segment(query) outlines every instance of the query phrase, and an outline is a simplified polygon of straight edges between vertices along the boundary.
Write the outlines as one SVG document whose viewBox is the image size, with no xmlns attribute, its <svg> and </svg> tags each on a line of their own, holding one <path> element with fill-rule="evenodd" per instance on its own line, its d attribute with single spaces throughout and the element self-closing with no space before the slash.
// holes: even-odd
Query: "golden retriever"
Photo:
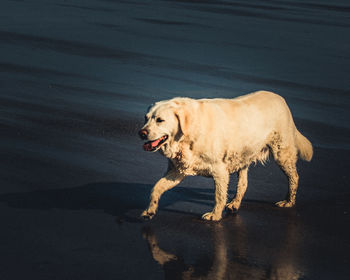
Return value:
<svg viewBox="0 0 350 280">
<path fill-rule="evenodd" d="M 299 177 L 297 172 L 296 165 L 298 157 L 304 160 L 310 161 L 313 155 L 313 149 L 310 141 L 298 131 L 295 125 L 290 111 L 284 99 L 275 93 L 264 91 L 260 91 L 231 99 L 193 99 L 180 97 L 158 102 L 153 105 L 145 116 L 145 124 L 139 132 L 140 137 L 147 142 L 143 146 L 144 150 L 153 152 L 158 151 L 169 159 L 168 170 L 163 178 L 158 181 L 152 189 L 149 207 L 140 215 L 146 219 L 151 219 L 157 211 L 159 199 L 164 192 L 176 186 L 187 176 L 200 175 L 213 178 L 215 183 L 215 205 L 213 211 L 203 214 L 202 219 L 220 221 L 225 206 L 232 211 L 238 211 L 247 187 L 247 174 L 250 164 L 258 161 L 264 163 L 268 158 L 270 152 L 289 180 L 289 191 L 286 199 L 275 204 L 280 207 L 292 207 L 295 203 Z M 230 173 L 238 172 L 238 180 L 236 196 L 231 202 L 227 204 L 227 192 Z"/>
</svg>

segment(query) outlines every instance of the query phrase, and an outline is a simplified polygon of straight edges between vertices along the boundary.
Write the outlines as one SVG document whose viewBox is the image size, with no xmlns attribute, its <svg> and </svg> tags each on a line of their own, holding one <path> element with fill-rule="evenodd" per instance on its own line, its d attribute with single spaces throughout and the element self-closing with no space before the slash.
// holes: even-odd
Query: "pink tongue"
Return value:
<svg viewBox="0 0 350 280">
<path fill-rule="evenodd" d="M 158 145 L 161 140 L 162 139 L 158 139 L 152 142 L 149 142 L 144 144 L 143 147 L 145 151 L 150 151 Z"/>
</svg>

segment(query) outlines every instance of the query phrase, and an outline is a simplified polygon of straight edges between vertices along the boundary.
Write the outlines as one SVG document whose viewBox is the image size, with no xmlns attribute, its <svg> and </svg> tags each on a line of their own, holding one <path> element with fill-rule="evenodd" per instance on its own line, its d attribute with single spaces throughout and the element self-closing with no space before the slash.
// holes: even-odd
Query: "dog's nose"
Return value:
<svg viewBox="0 0 350 280">
<path fill-rule="evenodd" d="M 145 129 L 141 129 L 139 132 L 139 137 L 140 135 L 141 139 L 145 140 L 146 139 L 148 135 L 148 131 Z"/>
</svg>

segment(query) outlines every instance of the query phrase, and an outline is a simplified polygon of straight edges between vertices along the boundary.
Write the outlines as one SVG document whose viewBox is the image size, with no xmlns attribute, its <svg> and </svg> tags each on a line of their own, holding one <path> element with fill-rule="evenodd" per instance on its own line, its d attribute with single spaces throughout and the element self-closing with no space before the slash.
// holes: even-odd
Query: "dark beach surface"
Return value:
<svg viewBox="0 0 350 280">
<path fill-rule="evenodd" d="M 314 279 L 350 279 L 350 198 L 349 179 L 350 157 L 350 6 L 348 1 L 230 1 L 165 1 L 53 0 L 12 1 L 2 0 L 0 12 L 0 269 L 0 279 Z M 248 190 L 239 213 L 227 216 L 219 223 L 202 222 L 199 216 L 212 208 L 214 200 L 213 180 L 197 177 L 187 178 L 176 188 L 163 195 L 157 216 L 149 222 L 140 221 L 139 215 L 146 206 L 151 188 L 166 170 L 166 160 L 158 154 L 144 152 L 137 134 L 148 106 L 156 101 L 177 96 L 202 97 L 234 97 L 261 89 L 275 91 L 284 97 L 291 108 L 297 127 L 314 144 L 314 159 L 309 163 L 298 161 L 300 184 L 296 208 L 280 209 L 273 204 L 283 198 L 287 190 L 287 180 L 272 160 L 264 167 L 260 165 L 250 167 Z M 237 177 L 232 174 L 229 197 L 233 197 Z"/>
</svg>

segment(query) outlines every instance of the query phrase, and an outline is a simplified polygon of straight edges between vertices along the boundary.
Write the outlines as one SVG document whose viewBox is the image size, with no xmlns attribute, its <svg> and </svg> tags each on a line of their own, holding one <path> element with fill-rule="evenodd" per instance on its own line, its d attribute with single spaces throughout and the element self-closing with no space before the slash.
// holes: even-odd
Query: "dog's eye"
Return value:
<svg viewBox="0 0 350 280">
<path fill-rule="evenodd" d="M 163 119 L 159 118 L 157 118 L 156 121 L 158 123 L 160 123 L 164 121 Z"/>
</svg>

